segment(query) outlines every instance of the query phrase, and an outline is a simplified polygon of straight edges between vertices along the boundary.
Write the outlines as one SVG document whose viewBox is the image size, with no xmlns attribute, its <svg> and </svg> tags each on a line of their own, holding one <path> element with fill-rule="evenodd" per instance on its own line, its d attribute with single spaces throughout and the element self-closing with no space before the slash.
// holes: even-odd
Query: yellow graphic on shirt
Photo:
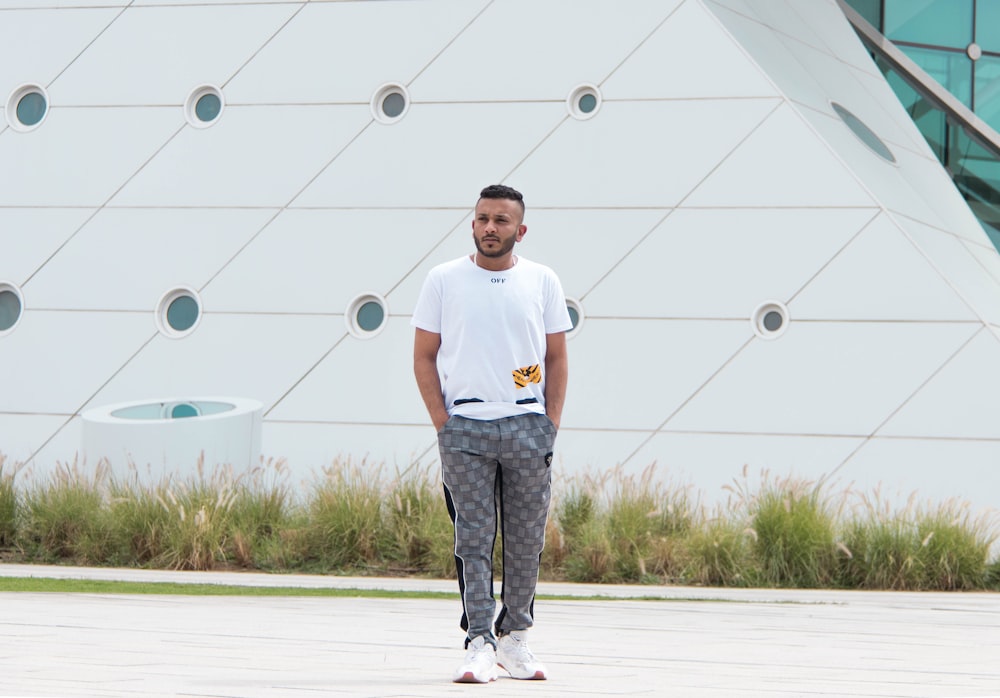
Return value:
<svg viewBox="0 0 1000 698">
<path fill-rule="evenodd" d="M 516 369 L 512 373 L 515 385 L 518 389 L 526 387 L 530 383 L 541 383 L 542 375 L 540 365 L 537 364 L 532 366 L 524 367 Z"/>
</svg>

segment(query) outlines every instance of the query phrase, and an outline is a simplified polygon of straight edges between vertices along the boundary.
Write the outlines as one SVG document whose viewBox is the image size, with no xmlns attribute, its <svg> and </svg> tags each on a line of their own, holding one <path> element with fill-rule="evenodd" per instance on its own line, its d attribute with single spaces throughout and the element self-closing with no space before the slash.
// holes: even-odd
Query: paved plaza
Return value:
<svg viewBox="0 0 1000 698">
<path fill-rule="evenodd" d="M 549 665 L 550 681 L 525 682 L 503 677 L 490 685 L 452 685 L 449 675 L 462 656 L 458 598 L 430 599 L 408 598 L 123 595 L 98 593 L 0 593 L 0 696 L 69 697 L 175 696 L 245 698 L 372 696 L 675 696 L 685 698 L 830 696 L 970 698 L 1000 695 L 1000 595 L 993 593 L 917 593 L 757 590 L 541 584 L 531 642 L 534 650 Z M 226 573 L 173 572 L 0 565 L 0 575 L 231 584 L 260 586 L 366 588 L 455 592 L 454 583 L 443 581 Z M 544 596 L 575 596 L 568 601 Z"/>
</svg>

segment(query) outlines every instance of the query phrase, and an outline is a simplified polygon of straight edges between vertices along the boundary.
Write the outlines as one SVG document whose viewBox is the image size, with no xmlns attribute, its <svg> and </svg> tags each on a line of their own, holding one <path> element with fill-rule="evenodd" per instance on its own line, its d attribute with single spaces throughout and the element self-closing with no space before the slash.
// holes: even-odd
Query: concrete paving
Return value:
<svg viewBox="0 0 1000 698">
<path fill-rule="evenodd" d="M 66 697 L 75 696 L 177 696 L 258 698 L 339 696 L 669 696 L 700 698 L 831 696 L 969 698 L 1000 697 L 1000 595 L 993 593 L 909 593 L 758 590 L 541 584 L 530 644 L 549 667 L 551 679 L 540 683 L 503 678 L 489 685 L 451 684 L 451 672 L 462 656 L 458 599 L 370 598 L 322 598 L 242 596 L 204 597 L 63 593 L 0 593 L 0 696 Z M 94 569 L 0 564 L 0 576 L 106 579 L 270 586 L 455 592 L 450 581 L 253 574 Z"/>
</svg>

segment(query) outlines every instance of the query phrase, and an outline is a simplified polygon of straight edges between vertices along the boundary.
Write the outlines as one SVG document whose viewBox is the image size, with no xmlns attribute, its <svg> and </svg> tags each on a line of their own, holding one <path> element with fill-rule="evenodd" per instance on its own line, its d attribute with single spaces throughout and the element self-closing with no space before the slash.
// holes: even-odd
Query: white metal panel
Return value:
<svg viewBox="0 0 1000 698">
<path fill-rule="evenodd" d="M 220 269 L 263 224 L 273 214 L 266 210 L 209 209 L 104 209 L 96 216 L 45 265 L 26 287 L 35 307 L 68 309 L 135 310 L 153 313 L 162 294 L 179 286 L 199 288 Z"/>
<path fill-rule="evenodd" d="M 573 88 L 582 83 L 600 83 L 648 36 L 650 32 L 680 4 L 680 0 L 630 0 L 627 10 L 617 4 L 592 0 L 507 0 L 488 4 L 487 9 L 441 53 L 411 85 L 415 100 L 440 101 L 565 100 Z"/>
<path fill-rule="evenodd" d="M 140 110 L 117 108 L 78 109 L 53 107 L 40 127 L 28 133 L 14 133 L 9 130 L 0 135 L 0 206 L 94 206 L 103 204 L 179 129 L 184 119 L 177 111 L 153 108 Z"/>
<path fill-rule="evenodd" d="M 617 264 L 586 297 L 587 312 L 598 316 L 637 317 L 747 318 L 747 326 L 754 309 L 765 300 L 787 301 L 872 219 L 875 209 L 677 209 L 627 257 Z"/>
<path fill-rule="evenodd" d="M 563 422 L 575 428 L 604 429 L 654 429 L 658 427 L 747 342 L 752 332 L 748 321 L 673 321 L 589 318 L 581 332 L 573 341 L 567 403 L 564 409 Z"/>
<path fill-rule="evenodd" d="M 947 282 L 887 215 L 881 214 L 825 267 L 789 304 L 789 312 L 794 318 L 848 320 L 943 320 L 976 321 L 976 315 Z"/>
<path fill-rule="evenodd" d="M 473 212 L 471 208 L 463 213 L 455 212 L 459 217 L 458 222 L 447 236 L 440 240 L 430 238 L 426 240 L 427 247 L 426 254 L 386 296 L 386 300 L 390 305 L 393 315 L 411 315 L 424 281 L 430 269 L 438 264 L 469 254 L 474 250 L 471 227 Z M 531 258 L 527 247 L 517 247 L 518 253 L 524 250 L 525 256 Z M 473 203 L 479 189 L 473 188 L 470 192 Z"/>
<path fill-rule="evenodd" d="M 669 209 L 553 209 L 536 207 L 545 206 L 548 188 L 537 191 L 524 191 L 527 207 L 525 222 L 528 227 L 528 234 L 515 248 L 515 253 L 550 267 L 558 274 L 566 295 L 582 300 L 620 260 L 626 257 L 635 246 L 654 229 L 668 213 Z M 461 236 L 469 251 L 474 250 L 471 238 L 471 214 L 461 229 Z M 593 241 L 600 241 L 600 254 L 591 254 Z"/>
<path fill-rule="evenodd" d="M 266 414 L 267 419 L 335 422 L 350 424 L 425 424 L 428 420 L 426 409 L 418 391 L 413 373 L 413 332 L 407 317 L 389 317 L 382 331 L 370 339 L 360 339 L 352 336 L 344 338 L 329 355 Z"/>
<path fill-rule="evenodd" d="M 96 461 L 88 461 L 82 453 L 81 442 L 81 425 L 79 417 L 69 419 L 58 417 L 63 424 L 51 434 L 36 444 L 37 451 L 33 460 L 28 463 L 19 477 L 23 477 L 22 482 L 45 482 L 57 472 L 63 473 L 68 469 L 76 469 L 86 474 L 92 471 L 96 465 Z"/>
<path fill-rule="evenodd" d="M 631 472 L 624 463 L 629 454 L 636 450 L 649 436 L 649 432 L 631 429 L 577 428 L 569 425 L 564 417 L 555 443 L 552 469 L 554 486 L 558 487 L 565 480 L 592 474 L 597 478 L 616 467 L 624 474 Z M 579 398 L 575 391 L 569 393 L 567 397 L 571 404 Z M 639 470 L 650 464 L 644 462 Z"/>
<path fill-rule="evenodd" d="M 408 85 L 488 3 L 483 0 L 431 0 L 422 2 L 385 0 L 381 2 L 352 2 L 308 3 L 233 79 L 226 87 L 227 98 L 235 103 L 325 103 L 350 101 L 368 103 L 380 85 L 390 82 Z"/>
<path fill-rule="evenodd" d="M 190 5 L 170 7 L 129 7 L 71 64 L 50 89 L 53 100 L 66 105 L 177 105 L 177 114 L 193 89 L 204 84 L 223 86 L 239 69 L 298 8 L 294 5 L 233 3 L 226 5 Z"/>
<path fill-rule="evenodd" d="M 746 3 L 744 11 L 753 19 L 768 27 L 775 35 L 794 39 L 802 45 L 825 49 L 825 43 L 821 37 L 831 32 L 831 27 L 825 27 L 819 32 L 812 22 L 806 21 L 794 10 L 796 5 L 802 6 L 801 0 L 766 0 L 765 2 L 755 1 Z M 840 23 L 847 25 L 846 20 L 840 18 Z"/>
<path fill-rule="evenodd" d="M 869 435 L 907 399 L 981 326 L 976 323 L 879 323 L 795 322 L 794 317 L 783 335 L 774 340 L 754 340 L 666 425 L 670 430 L 789 434 Z"/>
<path fill-rule="evenodd" d="M 48 258 L 94 213 L 93 209 L 0 208 L 0 279 L 21 285 L 43 265 Z"/>
<path fill-rule="evenodd" d="M 7 457 L 2 474 L 7 475 L 15 472 L 22 473 L 26 463 L 38 448 L 45 443 L 67 423 L 68 417 L 62 415 L 40 414 L 22 414 L 0 413 L 0 455 Z"/>
<path fill-rule="evenodd" d="M 802 21 L 800 26 L 807 26 L 813 28 L 817 39 L 826 52 L 854 68 L 881 79 L 881 73 L 835 0 L 812 0 L 808 2 L 793 1 L 788 3 L 788 10 L 797 14 Z"/>
<path fill-rule="evenodd" d="M 205 290 L 204 299 L 216 311 L 325 313 L 344 313 L 351 300 L 363 292 L 387 293 L 424 257 L 430 244 L 444 237 L 467 214 L 451 210 L 401 210 L 351 209 L 347 210 L 286 210 L 231 262 Z"/>
<path fill-rule="evenodd" d="M 606 102 L 598 114 L 587 121 L 567 120 L 518 167 L 510 179 L 520 184 L 524 191 L 546 191 L 546 200 L 552 205 L 568 207 L 663 207 L 676 205 L 776 107 L 776 99 L 705 100 Z"/>
<path fill-rule="evenodd" d="M 822 98 L 822 90 L 816 81 L 799 61 L 790 49 L 790 40 L 755 19 L 752 11 L 733 11 L 717 2 L 707 2 L 706 5 L 784 95 L 789 99 L 808 103 Z"/>
<path fill-rule="evenodd" d="M 793 108 L 785 104 L 777 109 L 726 158 L 683 203 L 690 206 L 872 206 L 874 202 L 852 173 L 817 135 Z"/>
<path fill-rule="evenodd" d="M 1000 340 L 984 328 L 879 430 L 878 436 L 939 437 L 979 439 L 1000 439 L 1000 372 L 996 368 L 1000 360 Z"/>
<path fill-rule="evenodd" d="M 342 318 L 298 316 L 212 314 L 208 308 L 195 331 L 181 340 L 157 336 L 97 394 L 85 406 L 91 407 L 169 395 L 196 395 L 215 394 L 254 399 L 263 403 L 265 411 L 305 374 L 345 334 Z M 151 330 L 153 319 L 151 314 L 141 316 Z"/>
<path fill-rule="evenodd" d="M 824 114 L 810 110 L 802 110 L 804 117 L 864 184 L 871 194 L 885 208 L 939 227 L 965 231 L 961 233 L 983 242 L 986 237 L 939 162 L 934 158 L 916 154 L 910 150 L 888 145 L 898 163 L 890 164 L 862 142 L 832 110 Z M 844 104 L 847 109 L 851 110 L 851 104 Z"/>
<path fill-rule="evenodd" d="M 296 207 L 347 206 L 354 207 L 403 207 L 474 206 L 475 196 L 482 186 L 501 180 L 541 142 L 566 113 L 562 104 L 495 104 L 414 105 L 399 122 L 392 124 L 373 123 L 330 164 L 292 204 Z"/>
<path fill-rule="evenodd" d="M 930 505 L 932 512 L 947 501 L 968 503 L 972 515 L 982 515 L 989 511 L 995 517 L 998 508 L 996 494 L 1000 489 L 1000 442 L 995 441 L 876 438 L 868 442 L 842 468 L 843 477 L 852 481 L 860 492 L 869 493 L 879 492 L 882 502 L 892 511 L 903 510 L 912 495 L 922 505 Z"/>
<path fill-rule="evenodd" d="M 738 487 L 748 485 L 756 491 L 763 473 L 775 478 L 789 477 L 815 482 L 832 472 L 863 442 L 857 437 L 774 435 L 764 434 L 677 433 L 659 432 L 629 458 L 627 467 L 634 470 L 655 461 L 660 472 L 679 484 L 691 484 L 701 503 L 711 508 L 730 499 L 738 501 Z M 834 476 L 830 485 L 838 492 L 849 484 Z"/>
<path fill-rule="evenodd" d="M 930 227 L 916 221 L 898 217 L 897 222 L 907 233 L 932 264 L 984 321 L 993 324 L 1000 324 L 1000 282 L 981 262 L 979 258 L 970 248 L 970 244 L 955 236 Z"/>
<path fill-rule="evenodd" d="M 776 97 L 780 95 L 774 85 L 748 57 L 718 22 L 699 2 L 688 2 L 681 5 L 601 86 L 603 99 L 645 99 L 723 97 Z"/>
<path fill-rule="evenodd" d="M 66 68 L 121 10 L 110 7 L 113 3 L 102 3 L 103 7 L 83 7 L 79 9 L 39 9 L 36 3 L 0 3 L 0 9 L 20 6 L 28 9 L 22 11 L 14 10 L 4 11 L 0 23 L 0 98 L 5 99 L 15 87 L 25 83 L 35 83 L 45 87 Z M 7 124 L 0 121 L 0 129 Z"/>
<path fill-rule="evenodd" d="M 382 468 L 380 474 L 387 480 L 411 466 L 426 470 L 434 478 L 440 468 L 436 464 L 438 457 L 435 434 L 432 426 L 414 426 L 371 424 L 336 424 L 270 421 L 265 419 L 262 437 L 262 454 L 265 459 L 284 459 L 288 465 L 290 482 L 295 487 L 323 476 L 322 470 L 337 462 L 364 465 L 366 469 Z"/>
<path fill-rule="evenodd" d="M 117 206 L 284 206 L 372 119 L 367 106 L 313 106 L 309 107 L 269 106 L 246 107 L 228 106 L 216 124 L 206 129 L 184 128 L 112 201 Z"/>
<path fill-rule="evenodd" d="M 150 314 L 93 312 L 87 313 L 33 311 L 28 307 L 14 332 L 0 339 L 0 351 L 3 359 L 0 363 L 0 412 L 71 414 L 80 408 L 155 332 Z"/>
</svg>

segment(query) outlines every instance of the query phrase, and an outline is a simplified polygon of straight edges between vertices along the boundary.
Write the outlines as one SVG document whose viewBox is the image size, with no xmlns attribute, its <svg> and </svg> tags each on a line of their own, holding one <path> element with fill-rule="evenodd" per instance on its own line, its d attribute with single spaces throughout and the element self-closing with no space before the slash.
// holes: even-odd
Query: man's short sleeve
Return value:
<svg viewBox="0 0 1000 698">
<path fill-rule="evenodd" d="M 411 318 L 411 326 L 430 332 L 440 334 L 442 327 L 441 317 L 442 309 L 442 303 L 439 274 L 432 270 L 425 279 Z"/>
</svg>

